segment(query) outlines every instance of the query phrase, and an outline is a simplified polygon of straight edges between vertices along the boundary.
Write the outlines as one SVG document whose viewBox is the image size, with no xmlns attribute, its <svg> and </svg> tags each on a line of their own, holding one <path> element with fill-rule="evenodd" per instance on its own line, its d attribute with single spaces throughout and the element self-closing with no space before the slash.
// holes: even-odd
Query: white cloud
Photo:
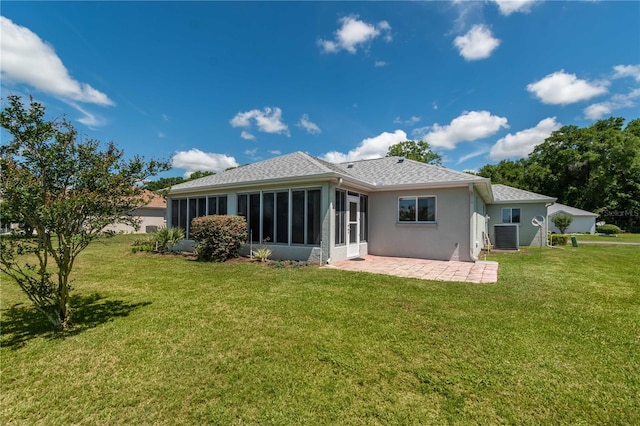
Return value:
<svg viewBox="0 0 640 426">
<path fill-rule="evenodd" d="M 474 25 L 465 35 L 456 37 L 453 44 L 459 49 L 461 55 L 468 61 L 483 59 L 488 58 L 491 54 L 500 44 L 500 40 L 494 37 L 491 31 L 485 25 Z"/>
<path fill-rule="evenodd" d="M 361 141 L 358 147 L 350 151 L 346 154 L 335 151 L 328 152 L 321 157 L 323 160 L 335 163 L 368 159 L 380 158 L 385 156 L 390 146 L 397 143 L 408 140 L 407 134 L 401 130 L 396 130 L 394 133 L 384 132 L 379 135 L 372 138 L 367 138 Z"/>
<path fill-rule="evenodd" d="M 246 140 L 255 140 L 256 138 L 254 135 L 244 130 L 241 133 L 240 137 Z"/>
<path fill-rule="evenodd" d="M 527 90 L 539 98 L 542 103 L 549 104 L 556 104 L 565 105 L 589 99 L 607 92 L 607 88 L 609 84 L 607 81 L 596 81 L 590 82 L 586 80 L 578 79 L 576 75 L 567 73 L 562 70 L 550 74 L 536 82 L 527 85 Z"/>
<path fill-rule="evenodd" d="M 160 131 L 157 131 L 157 137 L 162 139 L 165 138 L 166 138 L 166 134 Z"/>
<path fill-rule="evenodd" d="M 0 23 L 2 30 L 2 36 L 0 40 L 0 49 L 2 53 L 2 60 L 0 64 L 1 75 L 3 80 L 26 84 L 38 90 L 61 98 L 65 100 L 102 105 L 114 105 L 113 101 L 105 94 L 95 89 L 88 84 L 79 82 L 71 77 L 67 69 L 52 47 L 45 42 L 29 29 L 16 24 L 6 17 L 0 16 Z M 85 117 L 85 122 L 91 122 L 91 118 Z"/>
<path fill-rule="evenodd" d="M 309 134 L 320 134 L 321 130 L 318 125 L 310 121 L 308 114 L 303 114 L 300 120 L 297 125 L 300 127 L 304 128 Z"/>
<path fill-rule="evenodd" d="M 468 160 L 485 154 L 489 152 L 489 148 L 485 146 L 484 146 L 479 149 L 463 156 L 459 158 L 456 164 L 460 164 Z"/>
<path fill-rule="evenodd" d="M 268 152 L 273 155 L 281 155 L 281 151 L 279 150 L 269 150 Z"/>
<path fill-rule="evenodd" d="M 546 138 L 550 136 L 552 132 L 560 128 L 561 124 L 556 121 L 556 117 L 549 117 L 540 121 L 535 127 L 523 130 L 514 134 L 509 134 L 497 141 L 491 149 L 489 156 L 492 160 L 501 160 L 509 158 L 524 157 L 531 153 L 535 147 L 543 142 Z"/>
<path fill-rule="evenodd" d="M 255 156 L 258 150 L 259 149 L 255 148 L 250 150 L 248 149 L 244 151 L 244 154 L 250 156 Z"/>
<path fill-rule="evenodd" d="M 636 65 L 618 65 L 613 67 L 615 72 L 613 78 L 617 78 L 630 77 L 634 78 L 638 82 L 640 82 L 640 64 Z"/>
<path fill-rule="evenodd" d="M 185 177 L 189 177 L 192 172 L 199 171 L 204 171 L 221 172 L 230 167 L 235 167 L 239 166 L 234 157 L 231 157 L 223 154 L 211 153 L 206 153 L 198 149 L 189 149 L 191 150 L 177 152 L 171 159 L 172 167 L 186 169 Z"/>
<path fill-rule="evenodd" d="M 327 40 L 319 39 L 318 44 L 324 53 L 336 53 L 343 49 L 350 53 L 355 54 L 358 48 L 367 44 L 377 37 L 383 34 L 383 39 L 387 42 L 392 41 L 391 31 L 391 27 L 387 21 L 382 21 L 377 24 L 370 24 L 358 19 L 357 15 L 343 17 L 338 20 L 342 25 L 335 33 L 334 40 Z"/>
<path fill-rule="evenodd" d="M 412 126 L 421 121 L 421 118 L 416 116 L 412 116 L 408 119 L 406 120 L 402 120 L 399 116 L 394 119 L 393 123 L 398 124 L 404 124 L 410 126 Z"/>
<path fill-rule="evenodd" d="M 515 12 L 522 12 L 526 13 L 530 12 L 531 6 L 538 2 L 535 0 L 493 0 L 497 5 L 499 9 L 501 14 L 507 16 Z"/>
<path fill-rule="evenodd" d="M 374 63 L 374 67 L 384 67 L 388 65 L 387 62 L 379 60 Z"/>
<path fill-rule="evenodd" d="M 247 128 L 251 126 L 251 120 L 253 120 L 257 126 L 259 131 L 267 133 L 284 134 L 290 137 L 290 133 L 287 125 L 282 122 L 282 110 L 277 107 L 265 107 L 262 111 L 257 109 L 244 112 L 240 112 L 230 120 L 230 124 L 234 127 L 243 127 Z"/>
<path fill-rule="evenodd" d="M 433 125 L 413 130 L 414 135 L 424 134 L 421 139 L 428 142 L 433 148 L 453 149 L 457 143 L 465 141 L 471 141 L 484 138 L 493 135 L 502 128 L 508 128 L 508 122 L 507 118 L 493 115 L 487 111 L 473 111 L 466 112 L 451 121 L 448 125 L 442 126 L 436 123 Z"/>
<path fill-rule="evenodd" d="M 607 101 L 602 102 L 590 105 L 583 110 L 586 118 L 597 120 L 602 118 L 606 115 L 610 115 L 613 111 L 625 108 L 630 108 L 636 106 L 635 99 L 640 98 L 640 88 L 632 90 L 629 94 L 618 94 L 614 95 Z"/>
<path fill-rule="evenodd" d="M 168 115 L 163 113 L 164 114 L 161 114 L 163 121 L 169 121 L 169 119 Z"/>
</svg>

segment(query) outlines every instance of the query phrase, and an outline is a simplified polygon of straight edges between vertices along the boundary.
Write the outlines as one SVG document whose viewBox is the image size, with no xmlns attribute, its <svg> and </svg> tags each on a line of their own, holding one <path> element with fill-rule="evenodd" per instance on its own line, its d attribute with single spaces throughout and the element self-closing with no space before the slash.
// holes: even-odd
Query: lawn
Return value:
<svg viewBox="0 0 640 426">
<path fill-rule="evenodd" d="M 441 424 L 640 424 L 640 273 L 640 247 L 583 245 L 577 248 L 530 250 L 492 256 L 501 263 L 498 284 L 434 282 L 310 267 L 272 268 L 250 263 L 207 264 L 180 257 L 130 253 L 130 235 L 90 246 L 81 256 L 75 269 L 75 331 L 62 335 L 50 332 L 46 321 L 34 311 L 13 283 L 1 277 L 1 379 L 0 396 L 1 424 Z"/>
<path fill-rule="evenodd" d="M 609 235 L 595 235 L 577 234 L 575 235 L 578 241 L 597 241 L 617 243 L 618 242 L 635 242 L 640 243 L 640 234 L 626 233 L 621 234 L 608 236 Z"/>
</svg>

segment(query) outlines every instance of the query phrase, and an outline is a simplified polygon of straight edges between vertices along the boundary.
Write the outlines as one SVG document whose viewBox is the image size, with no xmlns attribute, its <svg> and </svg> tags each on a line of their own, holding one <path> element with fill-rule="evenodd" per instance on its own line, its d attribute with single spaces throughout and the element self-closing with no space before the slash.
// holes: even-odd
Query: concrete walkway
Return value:
<svg viewBox="0 0 640 426">
<path fill-rule="evenodd" d="M 403 277 L 433 280 L 479 283 L 497 283 L 498 271 L 498 262 L 476 262 L 446 261 L 366 255 L 359 258 L 337 262 L 326 266 L 327 268 L 383 274 Z"/>
</svg>

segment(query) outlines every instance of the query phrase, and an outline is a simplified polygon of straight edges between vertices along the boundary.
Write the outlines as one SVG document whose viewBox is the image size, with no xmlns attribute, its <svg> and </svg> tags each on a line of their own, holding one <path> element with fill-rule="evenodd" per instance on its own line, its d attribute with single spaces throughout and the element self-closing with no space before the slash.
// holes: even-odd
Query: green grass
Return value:
<svg viewBox="0 0 640 426">
<path fill-rule="evenodd" d="M 639 424 L 640 364 L 640 248 L 632 246 L 587 246 L 534 250 L 492 256 L 501 263 L 498 284 L 471 284 L 425 281 L 310 267 L 279 269 L 248 263 L 207 264 L 176 257 L 129 253 L 131 237 L 121 237 L 89 247 L 81 256 L 76 271 L 76 330 L 65 335 L 51 333 L 45 320 L 34 311 L 13 283 L 3 277 L 1 287 L 2 329 L 0 407 L 2 424 L 499 424 Z"/>
<path fill-rule="evenodd" d="M 615 235 L 610 236 L 602 235 L 596 235 L 576 234 L 577 240 L 580 241 L 591 241 L 614 242 L 636 242 L 640 243 L 640 234 L 626 233 Z"/>
</svg>

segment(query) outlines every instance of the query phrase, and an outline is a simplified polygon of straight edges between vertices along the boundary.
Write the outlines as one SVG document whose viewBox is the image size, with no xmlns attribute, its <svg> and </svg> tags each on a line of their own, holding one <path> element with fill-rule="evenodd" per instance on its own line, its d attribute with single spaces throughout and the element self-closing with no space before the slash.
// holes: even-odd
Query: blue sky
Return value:
<svg viewBox="0 0 640 426">
<path fill-rule="evenodd" d="M 477 170 L 484 164 L 523 157 L 561 125 L 587 126 L 598 119 L 616 116 L 629 120 L 640 117 L 640 2 L 485 1 L 437 2 L 1 2 L 1 95 L 4 100 L 8 94 L 28 95 L 45 104 L 51 117 L 66 113 L 85 137 L 114 142 L 129 156 L 140 155 L 171 160 L 175 168 L 165 176 L 186 174 L 196 170 L 216 171 L 300 150 L 332 162 L 382 157 L 390 145 L 405 140 L 425 140 L 444 158 L 444 166 L 457 170 Z"/>
</svg>

